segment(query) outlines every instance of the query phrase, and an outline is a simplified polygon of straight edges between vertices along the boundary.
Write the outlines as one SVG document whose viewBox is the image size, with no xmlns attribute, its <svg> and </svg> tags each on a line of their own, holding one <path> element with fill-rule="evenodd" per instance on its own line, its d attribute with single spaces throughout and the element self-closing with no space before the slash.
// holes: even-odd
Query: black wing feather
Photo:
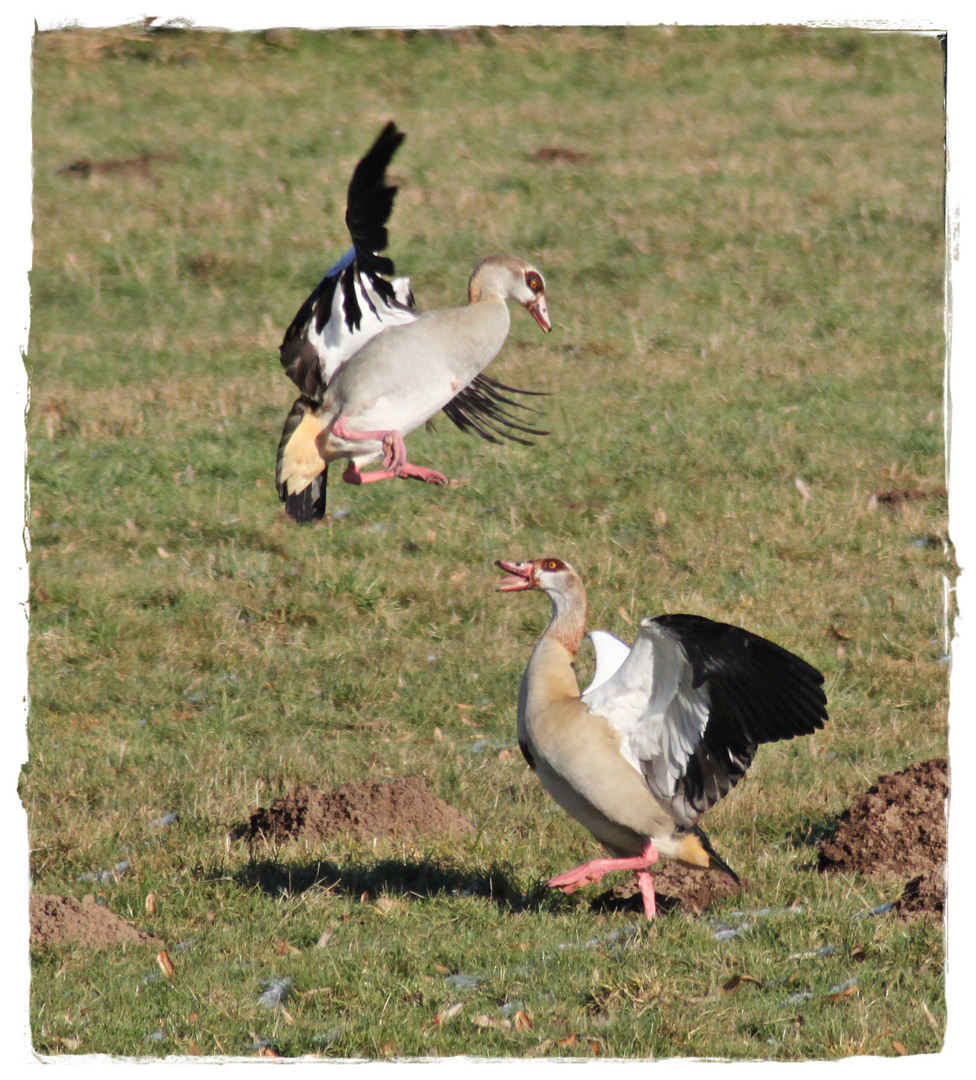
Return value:
<svg viewBox="0 0 976 1080">
<path fill-rule="evenodd" d="M 320 335 L 331 314 L 336 288 L 341 286 L 343 293 L 344 322 L 353 331 L 361 326 L 362 312 L 355 287 L 364 273 L 370 286 L 390 303 L 399 306 L 391 283 L 381 275 L 394 273 L 394 261 L 378 254 L 388 245 L 387 223 L 398 187 L 386 184 L 385 172 L 394 154 L 406 137 L 391 120 L 384 128 L 368 152 L 356 166 L 348 188 L 345 220 L 353 243 L 354 257 L 339 270 L 333 268 L 327 273 L 302 305 L 286 331 L 280 349 L 280 359 L 286 373 L 305 395 L 321 400 L 324 389 L 320 375 L 318 357 L 314 347 L 306 338 L 314 320 L 315 331 Z"/>
<path fill-rule="evenodd" d="M 665 615 L 653 620 L 677 638 L 691 663 L 693 688 L 705 687 L 709 700 L 709 715 L 701 740 L 678 787 L 699 814 L 719 800 L 746 772 L 759 744 L 792 738 L 819 730 L 828 719 L 822 674 L 806 661 L 776 644 L 746 630 L 693 615 Z"/>
<path fill-rule="evenodd" d="M 538 411 L 505 395 L 516 394 L 535 396 L 548 396 L 543 392 L 523 390 L 508 386 L 481 373 L 442 409 L 450 420 L 463 432 L 473 432 L 488 441 L 497 444 L 502 441 L 497 436 L 526 445 L 534 445 L 533 441 L 514 433 L 541 436 L 550 432 L 522 423 L 522 418 L 509 410 L 513 408 L 539 415 Z"/>
<path fill-rule="evenodd" d="M 388 247 L 388 231 L 386 227 L 398 188 L 386 183 L 386 170 L 396 151 L 405 139 L 405 134 L 397 129 L 395 123 L 389 121 L 368 152 L 358 163 L 349 184 L 345 219 L 361 269 L 369 275 L 375 287 L 388 299 L 394 299 L 393 287 L 380 275 L 393 275 L 395 263 L 387 257 L 377 254 Z"/>
<path fill-rule="evenodd" d="M 324 277 L 303 304 L 285 333 L 280 349 L 280 360 L 287 376 L 296 384 L 303 395 L 321 401 L 324 390 L 319 365 L 319 357 L 314 345 L 307 339 L 307 331 L 314 318 L 322 323 L 316 327 L 319 333 L 330 312 L 339 276 L 329 275 Z"/>
</svg>

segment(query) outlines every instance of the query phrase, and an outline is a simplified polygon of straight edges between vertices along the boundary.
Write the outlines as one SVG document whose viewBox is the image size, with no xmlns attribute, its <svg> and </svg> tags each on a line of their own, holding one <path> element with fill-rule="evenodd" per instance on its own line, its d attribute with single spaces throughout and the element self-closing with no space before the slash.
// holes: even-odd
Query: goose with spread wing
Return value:
<svg viewBox="0 0 976 1080">
<path fill-rule="evenodd" d="M 715 851 L 697 823 L 746 773 L 759 744 L 814 733 L 828 720 L 822 674 L 800 657 L 751 632 L 695 615 L 675 614 L 643 619 L 632 648 L 605 631 L 590 631 L 596 654 L 596 674 L 581 696 L 573 669 L 586 624 L 586 591 L 576 570 L 558 558 L 517 563 L 500 560 L 495 564 L 506 573 L 499 591 L 543 590 L 552 602 L 552 618 L 535 647 L 521 683 L 518 705 L 518 734 L 521 751 L 548 793 L 611 853 L 550 879 L 547 884 L 569 894 L 615 870 L 635 870 L 647 919 L 655 917 L 655 892 L 648 868 L 662 856 L 693 866 L 718 869 L 739 880 Z"/>
<path fill-rule="evenodd" d="M 316 452 L 315 439 L 321 439 L 329 421 L 321 412 L 326 394 L 338 371 L 371 340 L 388 329 L 415 323 L 423 314 L 415 307 L 408 277 L 395 277 L 393 260 L 382 254 L 389 242 L 386 227 L 398 188 L 387 183 L 386 169 L 406 136 L 390 121 L 355 169 L 348 190 L 346 221 L 353 245 L 327 272 L 299 310 L 285 334 L 280 350 L 281 364 L 301 393 L 286 419 L 277 454 L 276 487 L 289 515 L 302 524 L 325 516 L 326 456 Z M 458 428 L 497 443 L 501 437 L 531 446 L 528 436 L 548 434 L 525 423 L 512 409 L 529 409 L 509 395 L 535 395 L 539 392 L 516 389 L 478 372 L 439 407 Z M 423 371 L 416 369 L 408 374 L 412 381 L 423 377 Z M 550 328 L 542 305 L 543 329 Z M 436 473 L 424 478 L 436 483 Z M 354 471 L 346 478 L 357 483 Z"/>
</svg>

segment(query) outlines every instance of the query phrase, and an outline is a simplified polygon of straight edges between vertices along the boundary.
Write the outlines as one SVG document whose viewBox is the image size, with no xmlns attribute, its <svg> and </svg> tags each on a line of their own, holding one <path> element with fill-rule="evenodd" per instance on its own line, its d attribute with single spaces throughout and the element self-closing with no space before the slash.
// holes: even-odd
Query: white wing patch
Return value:
<svg viewBox="0 0 976 1080">
<path fill-rule="evenodd" d="M 588 687 L 582 692 L 584 697 L 613 676 L 630 653 L 630 646 L 609 632 L 594 629 L 587 634 L 594 648 L 596 665 L 593 678 Z"/>
<path fill-rule="evenodd" d="M 414 299 L 410 285 L 410 278 L 405 276 L 392 278 L 391 284 L 393 288 L 395 297 L 400 304 L 412 309 L 414 305 Z"/>
<path fill-rule="evenodd" d="M 650 697 L 652 670 L 650 653 L 652 646 L 648 639 L 639 634 L 633 647 L 614 673 L 604 681 L 581 696 L 583 703 L 594 713 L 606 718 L 620 737 L 620 749 L 623 756 L 639 771 L 643 771 L 639 758 L 634 753 L 633 738 Z"/>
<path fill-rule="evenodd" d="M 344 307 L 345 295 L 342 281 L 338 282 L 333 294 L 329 315 L 320 333 L 316 331 L 314 315 L 308 328 L 307 338 L 316 350 L 323 384 L 327 386 L 341 367 L 370 340 L 389 327 L 415 321 L 420 313 L 411 308 L 395 306 L 371 286 L 367 274 L 357 276 L 354 286 L 361 313 L 361 320 L 358 328 L 352 331 L 346 323 Z M 409 278 L 398 278 L 399 294 L 410 296 Z M 355 250 L 351 250 L 336 264 L 336 268 L 346 269 Z"/>
<path fill-rule="evenodd" d="M 655 795 L 670 801 L 677 794 L 677 786 L 700 742 L 709 716 L 710 703 L 706 686 L 692 687 L 693 669 L 680 642 L 652 619 L 644 619 L 633 647 L 614 673 L 601 682 L 595 681 L 581 697 L 591 711 L 606 718 L 621 737 L 621 753 L 636 768 L 643 773 L 650 789 Z"/>
<path fill-rule="evenodd" d="M 676 794 L 678 781 L 684 776 L 690 759 L 699 745 L 709 716 L 710 704 L 706 686 L 692 687 L 693 670 L 684 649 L 675 637 L 652 620 L 643 620 L 640 634 L 653 640 L 651 691 L 645 712 L 641 717 L 633 734 L 633 747 L 652 792 L 670 800 Z"/>
</svg>

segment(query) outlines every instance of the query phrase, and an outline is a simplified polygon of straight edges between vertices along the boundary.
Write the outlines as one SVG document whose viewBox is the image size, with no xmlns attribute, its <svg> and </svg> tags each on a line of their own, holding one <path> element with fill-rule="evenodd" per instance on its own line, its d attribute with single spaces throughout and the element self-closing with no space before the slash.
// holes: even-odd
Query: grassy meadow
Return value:
<svg viewBox="0 0 976 1080">
<path fill-rule="evenodd" d="M 34 43 L 34 255 L 29 353 L 30 759 L 22 774 L 35 892 L 95 897 L 166 942 L 177 973 L 164 979 L 149 947 L 40 950 L 33 955 L 32 1038 L 40 1054 L 292 1056 L 387 1059 L 445 1055 L 799 1060 L 938 1051 L 944 1024 L 942 927 L 865 915 L 901 890 L 857 875 L 818 875 L 815 839 L 879 775 L 946 752 L 948 547 L 943 436 L 943 55 L 935 38 L 844 29 L 750 28 L 521 29 L 432 32 L 149 33 L 133 28 L 41 32 Z M 595 842 L 548 800 L 515 746 L 517 682 L 549 613 L 544 597 L 498 595 L 493 559 L 567 558 L 588 582 L 592 624 L 630 638 L 643 615 L 684 610 L 743 625 L 799 652 L 825 673 L 832 721 L 817 737 L 762 748 L 748 777 L 704 822 L 715 847 L 750 885 L 739 906 L 774 910 L 731 941 L 712 936 L 733 907 L 705 918 L 594 913 L 588 902 L 604 885 L 567 897 L 539 887 L 547 877 L 599 853 Z M 348 243 L 342 216 L 350 171 L 388 118 L 408 133 L 390 171 L 398 186 L 389 250 L 424 308 L 461 304 L 471 267 L 494 250 L 521 254 L 546 274 L 553 333 L 545 337 L 521 308 L 489 375 L 543 392 L 545 437 L 532 447 L 490 445 L 457 432 L 445 418 L 408 438 L 410 458 L 456 480 L 449 490 L 398 481 L 352 488 L 331 477 L 327 521 L 301 530 L 282 516 L 273 483 L 276 441 L 295 392 L 278 365 L 277 346 L 298 305 Z M 227 831 L 290 787 L 418 775 L 477 826 L 474 838 L 254 848 L 227 843 Z M 292 979 L 284 1011 L 258 1003 L 270 979 Z M 930 496 L 887 505 L 877 494 L 919 490 Z M 115 882 L 91 877 L 126 860 L 130 869 Z"/>
</svg>

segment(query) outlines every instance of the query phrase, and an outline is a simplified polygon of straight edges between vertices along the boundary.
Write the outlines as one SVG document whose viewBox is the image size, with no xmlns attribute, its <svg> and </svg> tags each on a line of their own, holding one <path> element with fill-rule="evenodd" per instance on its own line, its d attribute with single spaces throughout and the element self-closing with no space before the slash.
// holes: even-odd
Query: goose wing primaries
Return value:
<svg viewBox="0 0 976 1080">
<path fill-rule="evenodd" d="M 631 653 L 611 678 L 582 696 L 590 710 L 606 717 L 622 737 L 622 752 L 644 775 L 652 793 L 669 802 L 680 821 L 689 825 L 719 800 L 743 777 L 759 744 L 810 734 L 823 726 L 827 713 L 821 673 L 797 656 L 759 636 L 734 626 L 691 615 L 667 615 L 643 620 Z"/>
<path fill-rule="evenodd" d="M 413 309 L 412 296 L 405 281 L 399 290 L 382 275 L 395 273 L 392 259 L 379 253 L 388 246 L 387 224 L 398 188 L 386 183 L 386 169 L 405 136 L 392 121 L 386 125 L 366 155 L 358 163 L 349 184 L 345 219 L 354 245 L 329 269 L 303 304 L 285 333 L 280 352 L 282 366 L 304 395 L 319 401 L 337 370 L 370 339 L 389 326 L 413 321 L 420 314 Z"/>
<path fill-rule="evenodd" d="M 550 431 L 534 428 L 522 422 L 522 417 L 510 411 L 511 407 L 535 414 L 539 411 L 504 395 L 515 394 L 538 396 L 547 396 L 544 392 L 523 390 L 509 386 L 481 373 L 442 409 L 450 420 L 463 432 L 473 432 L 489 442 L 498 444 L 502 441 L 497 436 L 529 446 L 534 445 L 533 441 L 515 433 L 540 436 L 548 435 Z"/>
</svg>

